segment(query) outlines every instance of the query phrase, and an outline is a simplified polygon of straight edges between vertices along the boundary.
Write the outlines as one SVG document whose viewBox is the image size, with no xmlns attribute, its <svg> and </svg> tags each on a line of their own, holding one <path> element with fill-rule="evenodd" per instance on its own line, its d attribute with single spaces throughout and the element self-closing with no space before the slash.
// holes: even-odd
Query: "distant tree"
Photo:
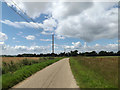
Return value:
<svg viewBox="0 0 120 90">
<path fill-rule="evenodd" d="M 85 56 L 120 56 L 120 51 L 119 51 L 116 53 L 112 51 L 110 52 L 104 51 L 100 51 L 98 54 L 96 51 L 88 52 L 78 52 L 78 50 L 73 50 L 75 51 L 66 52 L 68 53 L 62 52 L 58 54 L 56 54 L 54 53 L 54 57 L 58 57 L 59 55 L 59 57 L 66 56 L 66 57 L 73 56 L 78 56 L 76 55 Z M 11 55 L 0 55 L 3 57 L 52 57 L 53 55 L 52 53 L 42 54 L 44 53 L 37 54 L 33 53 L 35 54 L 29 54 L 23 53 L 25 54 Z"/>
<path fill-rule="evenodd" d="M 112 50 L 111 52 L 108 52 L 108 56 L 113 56 L 115 54 Z"/>
<path fill-rule="evenodd" d="M 22 57 L 22 55 L 20 54 L 18 54 L 17 57 Z"/>
<path fill-rule="evenodd" d="M 120 51 L 119 52 L 118 50 L 117 55 L 120 56 Z"/>
<path fill-rule="evenodd" d="M 99 54 L 100 56 L 104 56 L 108 55 L 106 51 L 100 51 Z"/>
<path fill-rule="evenodd" d="M 89 53 L 89 56 L 97 56 L 97 55 L 96 51 L 93 51 Z"/>
<path fill-rule="evenodd" d="M 71 56 L 77 56 L 78 54 L 78 50 L 73 51 L 69 52 L 71 53 Z"/>
</svg>

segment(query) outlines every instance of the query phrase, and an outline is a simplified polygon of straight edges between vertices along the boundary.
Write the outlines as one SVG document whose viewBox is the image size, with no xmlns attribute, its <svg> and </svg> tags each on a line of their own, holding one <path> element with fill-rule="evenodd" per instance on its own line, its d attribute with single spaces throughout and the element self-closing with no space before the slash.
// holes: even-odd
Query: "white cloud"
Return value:
<svg viewBox="0 0 120 90">
<path fill-rule="evenodd" d="M 30 28 L 34 28 L 39 29 L 37 28 L 42 28 L 44 32 L 47 31 L 53 31 L 54 29 L 55 27 L 56 29 L 57 23 L 55 20 L 56 19 L 50 18 L 46 19 L 42 22 L 44 23 L 39 23 L 35 22 L 37 23 L 33 22 L 26 22 L 20 21 L 22 22 L 16 22 L 18 21 L 13 22 L 9 20 L 1 20 L 1 22 L 10 26 L 12 26 L 18 28 L 23 28 L 27 27 Z M 18 33 L 21 34 L 23 33 Z"/>
<path fill-rule="evenodd" d="M 19 1 L 19 0 L 14 0 L 14 3 L 12 1 L 9 1 L 9 0 L 5 0 L 9 6 L 17 7 L 16 8 L 18 11 L 21 11 L 19 8 L 21 8 L 22 10 L 23 11 L 26 12 L 27 15 L 30 16 L 31 18 L 36 18 L 39 17 L 41 13 L 47 14 L 49 11 L 48 11 L 49 7 L 51 7 L 51 3 L 48 2 L 24 2 L 24 0 Z M 16 3 L 17 4 L 17 6 L 14 3 Z M 18 7 L 19 7 L 19 8 Z"/>
<path fill-rule="evenodd" d="M 80 52 L 86 52 L 97 51 L 98 52 L 103 50 L 104 51 L 112 51 L 117 52 L 118 50 L 118 44 L 110 44 L 104 45 L 96 44 L 92 46 L 87 45 L 86 41 L 83 46 L 82 44 L 81 46 L 80 42 L 75 42 L 77 43 L 72 42 L 73 45 L 71 46 L 65 46 L 65 48 L 67 51 L 74 50 L 78 50 Z"/>
<path fill-rule="evenodd" d="M 77 43 L 72 42 L 72 43 L 74 47 L 74 48 L 78 49 L 77 48 L 81 47 L 81 43 L 79 42 L 75 42 Z"/>
<path fill-rule="evenodd" d="M 16 23 L 18 23 L 19 22 L 15 22 L 15 23 L 8 20 L 7 20 L 2 21 L 1 19 L 1 23 L 2 23 L 15 27 L 20 28 L 20 25 Z"/>
<path fill-rule="evenodd" d="M 93 3 L 91 2 L 79 2 L 81 3 L 77 2 L 55 2 L 57 3 L 53 3 L 52 10 L 51 8 L 52 16 L 58 20 L 61 19 L 65 19 L 71 16 L 77 15 L 84 11 L 86 9 L 90 8 L 91 7 Z"/>
<path fill-rule="evenodd" d="M 103 45 L 97 44 L 90 46 L 92 45 L 87 45 L 87 44 L 86 42 L 83 46 L 80 42 L 72 42 L 72 45 L 71 46 L 67 45 L 59 45 L 55 44 L 56 52 L 57 53 L 63 52 L 64 51 L 60 49 L 63 48 L 65 48 L 66 53 L 67 52 L 73 50 L 78 50 L 80 52 L 85 52 L 96 51 L 98 52 L 103 50 L 106 51 L 112 51 L 117 52 L 118 50 L 118 44 L 111 44 Z M 38 53 L 36 54 L 45 53 L 51 53 L 51 44 L 47 46 L 35 46 L 37 45 L 33 46 L 35 45 L 31 46 L 23 46 L 19 45 L 13 46 L 6 45 L 2 43 L 2 45 L 0 42 L 0 48 L 2 48 L 2 54 L 5 55 L 14 55 L 26 53 Z"/>
<path fill-rule="evenodd" d="M 76 42 L 72 42 L 72 46 L 65 46 L 65 49 L 71 49 L 69 50 L 74 49 L 79 49 L 81 47 L 81 43 L 79 42 L 74 43 Z"/>
<path fill-rule="evenodd" d="M 49 3 L 43 2 L 28 2 L 24 3 L 24 4 L 26 12 L 31 18 L 35 18 L 39 17 L 41 13 L 45 13 L 44 14 L 48 13 L 48 7 L 50 7 L 51 3 L 47 2 Z"/>
<path fill-rule="evenodd" d="M 29 35 L 25 37 L 27 40 L 34 40 L 35 38 L 35 36 L 31 35 Z"/>
<path fill-rule="evenodd" d="M 41 34 L 46 35 L 52 35 L 54 33 L 43 31 L 42 30 Z"/>
<path fill-rule="evenodd" d="M 43 27 L 44 31 L 53 31 L 54 29 L 57 25 L 57 24 L 55 20 L 56 19 L 50 18 L 49 18 L 43 21 Z"/>
<path fill-rule="evenodd" d="M 40 39 L 40 41 L 51 41 L 51 39 Z"/>
<path fill-rule="evenodd" d="M 26 53 L 38 53 L 36 54 L 45 53 L 49 53 L 50 51 L 50 46 L 19 46 L 21 45 L 17 46 L 18 45 L 14 46 L 4 45 L 6 44 L 2 45 L 2 55 L 14 55 Z"/>
<path fill-rule="evenodd" d="M 30 23 L 26 22 L 21 22 L 23 21 L 19 22 L 16 22 L 18 21 L 13 22 L 9 20 L 2 20 L 1 22 L 8 25 L 18 28 L 22 28 L 26 27 L 33 28 L 42 28 L 42 24 L 40 23 L 28 22 Z"/>
<path fill-rule="evenodd" d="M 61 35 L 68 37 L 72 37 L 79 38 L 88 42 L 91 41 L 100 39 L 104 38 L 106 39 L 117 38 L 118 28 L 118 8 L 110 8 L 113 6 L 109 6 L 108 3 L 105 3 L 103 4 L 107 6 L 103 6 L 102 3 L 94 3 L 94 5 L 88 9 L 85 10 L 81 12 L 71 16 L 72 15 L 67 16 L 67 18 L 59 19 L 56 31 L 55 30 L 56 34 Z M 59 14 L 63 12 L 60 12 L 60 9 L 58 12 Z M 81 8 L 81 6 L 77 7 L 80 8 Z M 73 7 L 75 6 L 70 6 Z"/>
<path fill-rule="evenodd" d="M 17 38 L 13 37 L 12 39 L 15 40 Z"/>
<path fill-rule="evenodd" d="M 113 4 L 114 5 L 118 3 L 110 2 L 76 2 L 78 3 L 72 2 L 66 2 L 68 3 L 63 2 L 45 3 L 39 2 L 32 3 L 34 2 L 29 3 L 21 2 L 21 3 L 16 0 L 15 2 L 17 3 L 19 7 L 23 9 L 27 14 L 28 15 L 33 18 L 36 18 L 40 16 L 40 14 L 49 14 L 48 19 L 44 20 L 43 23 L 39 23 L 38 22 L 39 26 L 32 22 L 28 23 L 24 22 L 11 22 L 6 20 L 1 22 L 3 23 L 14 26 L 15 27 L 19 27 L 17 28 L 23 27 L 42 28 L 44 29 L 42 33 L 45 34 L 47 34 L 46 30 L 47 31 L 51 31 L 48 33 L 52 33 L 54 32 L 54 28 L 56 27 L 55 34 L 64 37 L 70 37 L 79 38 L 88 42 L 95 40 L 102 39 L 106 38 L 109 39 L 117 38 L 118 28 L 118 8 L 113 8 Z M 15 8 L 15 5 L 9 1 L 10 6 L 12 6 L 12 4 Z M 20 10 L 16 7 L 18 11 Z M 56 22 L 57 20 L 57 24 Z"/>
<path fill-rule="evenodd" d="M 5 42 L 0 42 L 0 45 L 3 45 L 4 43 Z"/>
<path fill-rule="evenodd" d="M 0 32 L 0 42 L 3 42 L 8 39 L 7 35 L 4 33 Z"/>
</svg>

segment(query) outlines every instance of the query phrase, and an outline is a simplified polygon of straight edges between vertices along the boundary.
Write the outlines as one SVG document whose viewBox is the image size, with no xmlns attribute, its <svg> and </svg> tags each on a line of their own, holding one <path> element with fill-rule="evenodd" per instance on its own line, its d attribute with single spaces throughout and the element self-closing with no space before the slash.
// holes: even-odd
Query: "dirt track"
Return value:
<svg viewBox="0 0 120 90">
<path fill-rule="evenodd" d="M 14 86 L 13 88 L 78 88 L 78 85 L 77 87 L 76 82 L 72 74 L 69 63 L 69 58 L 64 58 L 66 59 L 63 59 L 51 65 L 36 73 L 22 82 Z"/>
</svg>

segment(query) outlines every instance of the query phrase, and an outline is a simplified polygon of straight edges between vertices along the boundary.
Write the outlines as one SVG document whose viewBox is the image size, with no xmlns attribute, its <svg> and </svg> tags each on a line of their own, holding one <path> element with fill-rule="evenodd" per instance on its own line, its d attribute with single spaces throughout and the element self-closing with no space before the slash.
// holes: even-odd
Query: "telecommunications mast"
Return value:
<svg viewBox="0 0 120 90">
<path fill-rule="evenodd" d="M 52 34 L 52 53 L 54 57 L 54 34 Z"/>
</svg>

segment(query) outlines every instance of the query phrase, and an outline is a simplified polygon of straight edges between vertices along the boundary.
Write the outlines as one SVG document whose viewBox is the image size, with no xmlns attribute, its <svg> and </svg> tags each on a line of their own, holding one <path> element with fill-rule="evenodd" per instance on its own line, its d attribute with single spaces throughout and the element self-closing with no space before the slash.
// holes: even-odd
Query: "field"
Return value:
<svg viewBox="0 0 120 90">
<path fill-rule="evenodd" d="M 1 63 L 3 64 L 2 67 L 2 87 L 5 88 L 10 88 L 21 81 L 35 73 L 40 70 L 53 63 L 63 58 L 58 57 L 60 58 L 47 57 L 37 58 L 33 58 L 29 57 L 31 58 L 27 58 L 15 57 L 17 58 L 13 57 L 6 57 L 2 60 L 5 60 Z M 9 58 L 9 60 L 6 59 Z"/>
<path fill-rule="evenodd" d="M 106 57 L 86 57 L 78 56 L 76 57 L 70 57 L 70 65 L 74 76 L 80 88 L 117 88 L 118 86 L 118 57 L 104 56 Z M 2 72 L 3 73 L 2 78 L 3 82 L 2 83 L 3 88 L 9 88 L 13 86 L 26 78 L 30 76 L 36 72 L 53 63 L 61 59 L 61 58 L 42 57 L 41 58 L 39 57 L 3 57 L 2 60 L 3 60 L 2 65 L 3 63 Z"/>
<path fill-rule="evenodd" d="M 23 59 L 28 59 L 28 60 L 39 60 L 40 59 L 40 57 L 2 57 L 2 62 L 5 62 L 8 63 L 12 61 L 16 63 L 22 61 Z M 43 58 L 41 57 L 41 58 Z"/>
<path fill-rule="evenodd" d="M 117 88 L 118 86 L 118 57 L 71 57 L 70 59 L 70 63 L 72 71 L 74 75 L 78 85 L 79 85 L 80 88 Z"/>
</svg>

